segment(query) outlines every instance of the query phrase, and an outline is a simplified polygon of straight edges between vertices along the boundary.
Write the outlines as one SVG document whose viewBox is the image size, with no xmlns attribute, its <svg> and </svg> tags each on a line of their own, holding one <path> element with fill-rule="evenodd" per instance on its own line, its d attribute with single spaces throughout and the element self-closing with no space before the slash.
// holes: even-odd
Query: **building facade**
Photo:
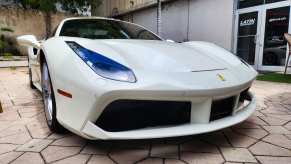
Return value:
<svg viewBox="0 0 291 164">
<path fill-rule="evenodd" d="M 290 10 L 291 0 L 242 0 L 238 3 L 238 7 L 236 11 L 236 16 L 234 30 L 235 28 L 234 42 L 236 46 L 234 48 L 234 52 L 239 56 L 247 61 L 259 70 L 274 71 L 282 71 L 286 62 L 287 48 L 287 43 L 283 37 L 284 33 L 290 33 Z"/>
<path fill-rule="evenodd" d="M 258 70 L 265 71 L 282 71 L 286 62 L 287 48 L 287 44 L 283 37 L 284 32 L 290 32 L 290 12 L 291 0 L 162 0 L 162 4 L 161 31 L 160 35 L 165 39 L 169 39 L 180 42 L 196 40 L 213 42 L 234 53 L 244 59 Z M 107 0 L 102 7 L 107 12 L 103 11 L 104 15 L 114 17 L 142 25 L 154 32 L 157 33 L 157 0 Z"/>
</svg>

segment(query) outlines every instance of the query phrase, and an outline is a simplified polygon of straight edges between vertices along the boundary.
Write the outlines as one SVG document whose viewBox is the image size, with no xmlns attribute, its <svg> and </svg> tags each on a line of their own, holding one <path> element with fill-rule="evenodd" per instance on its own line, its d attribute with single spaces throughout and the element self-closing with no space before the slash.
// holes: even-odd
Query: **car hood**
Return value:
<svg viewBox="0 0 291 164">
<path fill-rule="evenodd" d="M 88 49 L 92 50 L 96 52 L 112 59 L 132 69 L 143 70 L 149 70 L 166 72 L 191 72 L 216 70 L 223 69 L 227 69 L 228 65 L 220 59 L 210 54 L 204 53 L 196 49 L 183 44 L 178 43 L 174 43 L 163 41 L 141 40 L 100 40 L 78 39 L 77 43 Z"/>
</svg>

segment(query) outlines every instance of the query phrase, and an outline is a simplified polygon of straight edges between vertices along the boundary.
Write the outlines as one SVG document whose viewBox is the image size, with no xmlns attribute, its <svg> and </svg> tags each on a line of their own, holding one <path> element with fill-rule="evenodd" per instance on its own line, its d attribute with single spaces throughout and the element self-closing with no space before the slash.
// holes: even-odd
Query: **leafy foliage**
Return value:
<svg viewBox="0 0 291 164">
<path fill-rule="evenodd" d="M 2 27 L 1 29 L 0 27 L 0 31 L 3 32 L 14 32 L 14 30 L 10 28 L 6 27 Z"/>
<path fill-rule="evenodd" d="M 13 32 L 14 32 L 14 30 L 8 27 L 0 27 L 0 49 L 4 49 L 7 45 L 7 42 L 6 44 L 4 33 L 6 32 L 10 32 L 8 33 Z"/>
<path fill-rule="evenodd" d="M 13 54 L 9 52 L 5 52 L 3 55 L 4 59 L 12 59 L 13 58 Z"/>
<path fill-rule="evenodd" d="M 10 28 L 6 27 L 1 27 L 0 30 L 0 54 L 3 53 L 4 49 L 8 46 L 8 43 L 6 39 L 5 38 L 4 33 L 8 33 L 6 32 L 10 33 L 15 31 L 14 30 Z"/>
<path fill-rule="evenodd" d="M 51 23 L 51 13 L 60 10 L 66 11 L 71 13 L 76 14 L 87 12 L 89 7 L 91 6 L 91 13 L 96 16 L 98 6 L 101 5 L 103 0 L 6 0 L 13 2 L 19 6 L 24 8 L 25 9 L 35 9 L 44 12 L 44 16 L 46 24 L 46 37 L 50 36 L 52 24 Z"/>
<path fill-rule="evenodd" d="M 0 50 L 4 49 L 6 46 L 6 42 L 4 40 L 0 39 Z"/>
<path fill-rule="evenodd" d="M 90 5 L 93 8 L 102 4 L 102 0 L 14 0 L 14 2 L 20 4 L 23 8 L 28 9 L 35 9 L 40 10 L 46 12 L 53 12 L 57 10 L 57 8 L 59 8 L 65 11 L 67 11 L 71 13 L 78 13 L 78 11 L 82 12 L 86 12 L 88 9 Z"/>
</svg>

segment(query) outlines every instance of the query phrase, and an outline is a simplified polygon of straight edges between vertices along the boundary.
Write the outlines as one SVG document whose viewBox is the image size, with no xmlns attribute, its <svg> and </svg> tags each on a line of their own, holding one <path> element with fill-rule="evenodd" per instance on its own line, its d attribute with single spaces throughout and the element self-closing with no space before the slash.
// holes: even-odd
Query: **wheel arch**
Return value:
<svg viewBox="0 0 291 164">
<path fill-rule="evenodd" d="M 43 62 L 46 61 L 45 55 L 43 50 L 41 48 L 40 52 L 39 57 L 40 66 L 42 67 Z"/>
</svg>

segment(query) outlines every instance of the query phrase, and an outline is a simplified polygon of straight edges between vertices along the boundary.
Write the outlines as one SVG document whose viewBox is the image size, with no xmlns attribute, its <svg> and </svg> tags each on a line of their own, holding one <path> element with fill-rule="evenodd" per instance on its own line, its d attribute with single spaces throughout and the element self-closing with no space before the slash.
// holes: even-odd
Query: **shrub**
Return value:
<svg viewBox="0 0 291 164">
<path fill-rule="evenodd" d="M 3 54 L 3 57 L 6 59 L 12 59 L 13 55 L 12 53 L 6 52 Z"/>
<path fill-rule="evenodd" d="M 0 55 L 2 54 L 4 57 L 6 53 L 12 54 L 19 51 L 17 49 L 15 46 L 15 43 L 12 38 L 12 37 L 6 34 L 11 33 L 15 32 L 14 31 L 14 30 L 8 27 L 0 27 Z"/>
<path fill-rule="evenodd" d="M 3 32 L 14 32 L 14 30 L 8 27 L 2 27 L 1 29 L 0 27 L 0 31 Z"/>
</svg>

